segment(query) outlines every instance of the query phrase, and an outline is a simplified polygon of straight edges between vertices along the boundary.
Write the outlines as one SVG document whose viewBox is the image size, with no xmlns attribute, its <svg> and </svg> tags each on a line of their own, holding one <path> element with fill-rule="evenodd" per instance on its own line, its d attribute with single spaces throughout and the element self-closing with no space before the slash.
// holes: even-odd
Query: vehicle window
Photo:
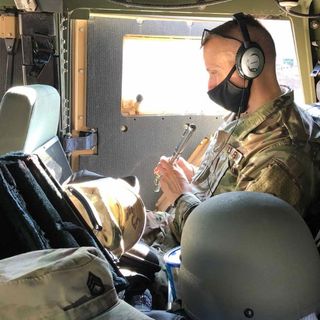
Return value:
<svg viewBox="0 0 320 320">
<path fill-rule="evenodd" d="M 228 112 L 218 105 L 214 105 L 207 95 L 207 83 L 208 75 L 203 62 L 200 46 L 200 35 L 196 37 L 145 35 L 126 34 L 123 38 L 123 58 L 121 112 L 124 116 L 151 115 L 222 115 Z M 277 68 L 279 83 L 290 86 L 294 90 L 297 102 L 303 102 L 303 96 L 290 22 L 282 20 L 261 20 L 274 38 L 277 51 Z M 216 25 L 222 23 L 220 18 Z"/>
<path fill-rule="evenodd" d="M 200 48 L 199 38 L 160 37 L 160 36 L 149 37 L 128 35 L 124 37 L 123 58 L 122 101 L 122 113 L 130 112 L 130 107 L 136 106 L 135 112 L 138 114 L 151 115 L 170 115 L 179 114 L 183 115 L 200 114 L 212 114 L 216 113 L 206 93 L 208 75 L 205 69 Z M 138 102 L 142 99 L 141 103 Z"/>
<path fill-rule="evenodd" d="M 304 99 L 301 80 L 296 53 L 295 50 L 294 41 L 291 26 L 289 21 L 285 20 L 278 20 L 274 21 L 268 20 L 259 20 L 265 26 L 272 36 L 274 40 L 276 48 L 277 56 L 276 64 L 278 80 L 280 84 L 288 86 L 294 90 L 295 96 L 295 101 L 300 104 L 304 104 Z"/>
</svg>

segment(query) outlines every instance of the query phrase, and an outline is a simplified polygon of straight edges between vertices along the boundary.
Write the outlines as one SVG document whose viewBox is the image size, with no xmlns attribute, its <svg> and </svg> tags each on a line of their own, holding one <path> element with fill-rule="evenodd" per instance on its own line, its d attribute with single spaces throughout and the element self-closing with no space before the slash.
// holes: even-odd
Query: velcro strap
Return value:
<svg viewBox="0 0 320 320">
<path fill-rule="evenodd" d="M 88 132 L 86 136 L 72 137 L 67 137 L 69 136 L 64 137 L 63 142 L 63 146 L 66 153 L 70 153 L 76 150 L 92 150 L 93 148 L 97 146 L 97 132 Z"/>
</svg>

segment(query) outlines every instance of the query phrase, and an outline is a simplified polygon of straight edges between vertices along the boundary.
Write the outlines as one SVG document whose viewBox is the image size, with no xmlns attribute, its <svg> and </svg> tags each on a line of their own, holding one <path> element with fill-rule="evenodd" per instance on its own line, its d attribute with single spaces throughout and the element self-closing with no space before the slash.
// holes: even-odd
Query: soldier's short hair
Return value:
<svg viewBox="0 0 320 320">
<path fill-rule="evenodd" d="M 265 27 L 257 20 L 253 16 L 248 14 L 244 14 L 242 21 L 246 24 L 251 41 L 258 43 L 264 52 L 266 60 L 275 61 L 276 53 L 275 45 L 273 39 L 271 35 Z M 218 35 L 222 37 L 227 38 L 235 39 L 242 42 L 244 40 L 238 23 L 234 18 L 212 29 L 209 33 L 206 41 L 215 35 Z"/>
</svg>

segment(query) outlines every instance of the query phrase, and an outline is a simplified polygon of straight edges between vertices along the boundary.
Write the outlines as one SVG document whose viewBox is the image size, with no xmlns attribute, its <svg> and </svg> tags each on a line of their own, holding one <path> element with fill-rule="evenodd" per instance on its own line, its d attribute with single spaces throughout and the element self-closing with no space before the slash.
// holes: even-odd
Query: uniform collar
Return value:
<svg viewBox="0 0 320 320">
<path fill-rule="evenodd" d="M 234 130 L 233 135 L 238 137 L 239 141 L 243 139 L 252 131 L 262 123 L 273 114 L 277 112 L 281 109 L 286 108 L 294 103 L 294 96 L 293 92 L 290 88 L 285 86 L 281 86 L 282 95 L 275 99 L 266 103 L 253 113 L 241 115 L 239 119 L 236 119 L 232 121 L 236 122 Z"/>
</svg>

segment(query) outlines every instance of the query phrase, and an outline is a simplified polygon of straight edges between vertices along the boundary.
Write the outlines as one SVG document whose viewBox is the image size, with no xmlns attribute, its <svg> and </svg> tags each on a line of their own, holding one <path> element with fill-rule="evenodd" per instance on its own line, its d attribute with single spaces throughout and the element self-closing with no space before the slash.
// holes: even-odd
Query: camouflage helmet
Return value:
<svg viewBox="0 0 320 320">
<path fill-rule="evenodd" d="M 181 251 L 181 267 L 179 275 L 180 292 L 183 306 L 192 319 L 218 319 L 239 320 L 244 319 L 277 320 L 299 319 L 320 309 L 320 257 L 311 234 L 303 220 L 292 206 L 272 195 L 254 192 L 231 192 L 214 196 L 200 205 L 191 213 L 182 232 Z"/>
<path fill-rule="evenodd" d="M 100 242 L 114 254 L 119 257 L 133 247 L 140 239 L 144 230 L 146 221 L 146 211 L 145 206 L 139 194 L 138 187 L 132 186 L 126 181 L 120 178 L 117 179 L 109 177 L 100 177 L 86 180 L 86 175 L 77 180 L 73 179 L 71 182 L 67 181 L 64 186 L 65 191 L 84 219 L 95 233 Z M 91 178 L 92 174 L 87 177 Z"/>
</svg>

